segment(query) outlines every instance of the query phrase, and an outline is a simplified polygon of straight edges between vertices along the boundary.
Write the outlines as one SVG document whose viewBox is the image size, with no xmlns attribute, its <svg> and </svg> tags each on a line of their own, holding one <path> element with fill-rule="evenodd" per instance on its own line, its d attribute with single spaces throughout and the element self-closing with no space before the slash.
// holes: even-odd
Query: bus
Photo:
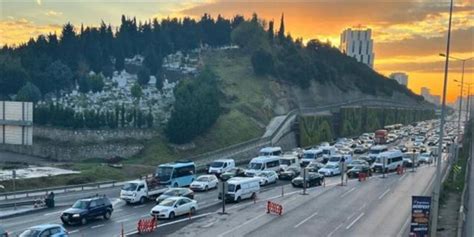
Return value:
<svg viewBox="0 0 474 237">
<path fill-rule="evenodd" d="M 163 164 L 159 165 L 156 170 L 155 177 L 159 181 L 160 185 L 167 185 L 173 187 L 181 187 L 188 186 L 195 180 L 196 176 L 196 167 L 194 161 L 175 161 L 177 162 Z"/>
</svg>

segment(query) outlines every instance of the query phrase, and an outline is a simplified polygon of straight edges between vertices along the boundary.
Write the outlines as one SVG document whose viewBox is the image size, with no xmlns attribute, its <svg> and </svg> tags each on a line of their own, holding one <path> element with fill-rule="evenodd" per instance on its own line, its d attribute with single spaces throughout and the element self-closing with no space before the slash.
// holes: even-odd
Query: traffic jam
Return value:
<svg viewBox="0 0 474 237">
<path fill-rule="evenodd" d="M 326 179 L 337 177 L 344 179 L 366 178 L 375 174 L 382 175 L 404 168 L 414 168 L 435 163 L 439 141 L 445 151 L 455 140 L 457 131 L 454 125 L 449 123 L 445 127 L 446 134 L 442 142 L 438 140 L 439 120 L 430 120 L 406 125 L 398 124 L 387 126 L 372 133 L 365 133 L 353 138 L 340 138 L 330 142 L 324 142 L 304 149 L 297 148 L 284 152 L 281 147 L 266 147 L 261 149 L 255 158 L 251 159 L 248 164 L 238 165 L 237 161 L 232 159 L 219 159 L 209 163 L 205 174 L 196 174 L 196 164 L 192 161 L 179 161 L 159 165 L 154 174 L 135 180 L 126 182 L 121 188 L 119 198 L 128 206 L 135 206 L 153 202 L 154 204 L 147 215 L 155 220 L 169 220 L 194 215 L 202 209 L 200 205 L 203 199 L 199 197 L 212 192 L 206 198 L 211 198 L 217 204 L 223 202 L 231 205 L 247 200 L 254 200 L 261 191 L 285 185 L 303 189 L 325 185 Z M 63 225 L 57 224 L 47 224 L 28 228 L 18 235 L 22 237 L 39 236 L 46 231 L 51 234 L 46 236 L 68 236 L 69 226 L 84 226 L 97 219 L 109 220 L 114 215 L 114 206 L 107 196 L 99 195 L 78 200 L 70 207 L 60 213 L 59 218 Z M 153 228 L 157 224 L 153 222 Z"/>
</svg>

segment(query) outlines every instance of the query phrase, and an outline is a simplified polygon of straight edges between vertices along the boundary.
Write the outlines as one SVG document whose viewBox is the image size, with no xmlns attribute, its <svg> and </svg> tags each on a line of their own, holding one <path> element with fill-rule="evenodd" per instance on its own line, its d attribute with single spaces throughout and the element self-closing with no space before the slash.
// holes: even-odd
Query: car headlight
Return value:
<svg viewBox="0 0 474 237">
<path fill-rule="evenodd" d="M 136 193 L 135 194 L 134 192 L 133 197 L 136 197 Z"/>
<path fill-rule="evenodd" d="M 80 214 L 73 214 L 73 218 L 79 218 L 80 216 Z"/>
</svg>

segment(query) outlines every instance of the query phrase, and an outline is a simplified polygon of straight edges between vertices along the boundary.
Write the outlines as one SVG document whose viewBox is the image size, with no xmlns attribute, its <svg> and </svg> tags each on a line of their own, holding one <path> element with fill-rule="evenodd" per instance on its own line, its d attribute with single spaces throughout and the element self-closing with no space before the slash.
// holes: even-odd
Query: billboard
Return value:
<svg viewBox="0 0 474 237">
<path fill-rule="evenodd" d="M 417 237 L 429 237 L 430 210 L 431 212 L 431 196 L 412 196 L 412 210 L 410 230 L 410 236 Z"/>
<path fill-rule="evenodd" d="M 32 145 L 33 141 L 33 103 L 31 102 L 0 101 L 0 144 L 28 145 Z"/>
</svg>

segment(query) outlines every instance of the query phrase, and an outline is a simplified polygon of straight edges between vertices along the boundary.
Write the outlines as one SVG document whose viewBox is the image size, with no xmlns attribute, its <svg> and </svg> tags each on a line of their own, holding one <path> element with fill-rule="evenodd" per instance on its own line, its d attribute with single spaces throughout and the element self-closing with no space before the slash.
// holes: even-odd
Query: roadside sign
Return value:
<svg viewBox="0 0 474 237">
<path fill-rule="evenodd" d="M 410 236 L 421 237 L 429 237 L 430 210 L 431 212 L 431 196 L 412 196 L 412 213 L 410 229 Z"/>
<path fill-rule="evenodd" d="M 218 188 L 218 193 L 222 193 L 222 189 L 224 188 L 224 193 L 226 194 L 228 190 L 228 183 L 224 181 L 219 181 Z"/>
</svg>

